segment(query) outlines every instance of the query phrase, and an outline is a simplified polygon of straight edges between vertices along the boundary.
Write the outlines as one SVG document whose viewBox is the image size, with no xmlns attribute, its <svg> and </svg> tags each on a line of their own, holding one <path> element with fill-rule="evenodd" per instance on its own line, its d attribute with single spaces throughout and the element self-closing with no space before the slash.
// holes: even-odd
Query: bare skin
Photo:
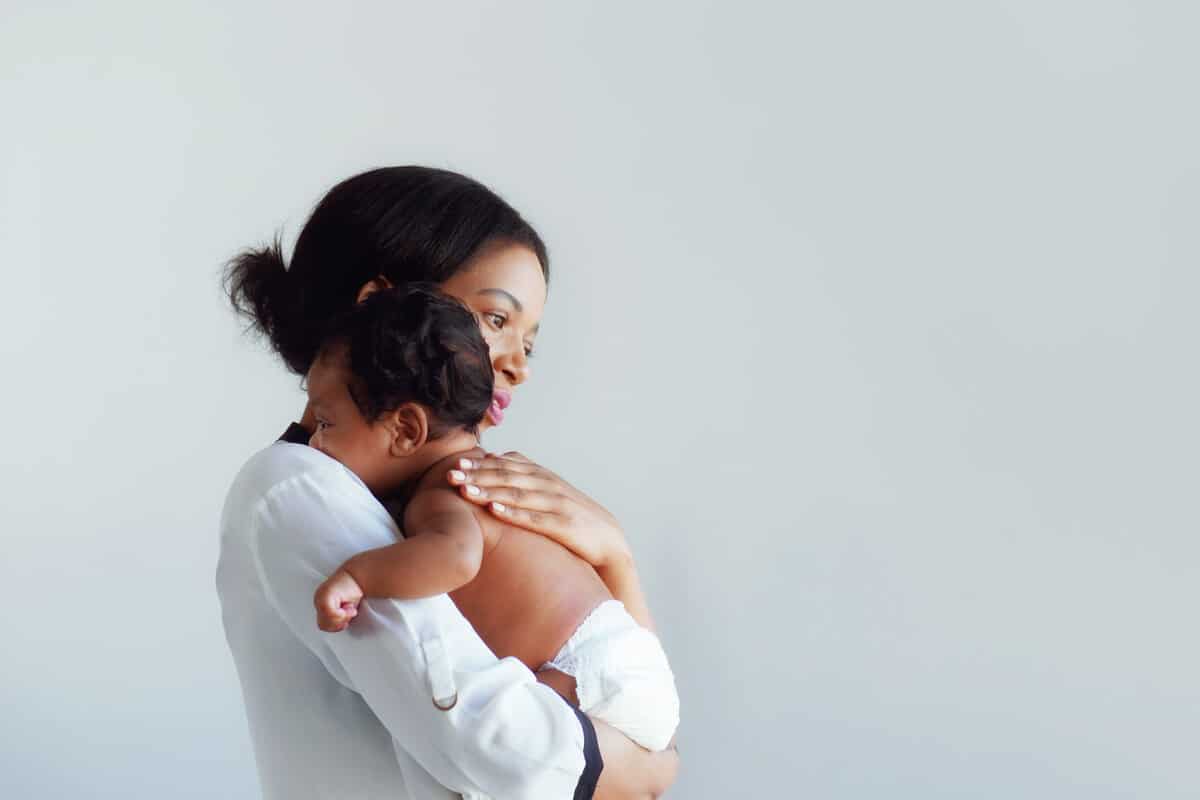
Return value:
<svg viewBox="0 0 1200 800">
<path fill-rule="evenodd" d="M 631 553 L 620 524 L 605 508 L 554 473 L 518 453 L 486 454 L 468 466 L 445 471 L 446 484 L 457 488 L 463 498 L 495 517 L 556 541 L 593 565 L 615 599 L 621 600 L 633 616 L 646 627 L 654 628 Z M 529 358 L 545 298 L 545 284 L 535 255 L 526 247 L 505 243 L 485 245 L 458 273 L 439 287 L 474 310 L 491 352 L 496 386 L 513 393 L 530 375 Z M 672 747 L 656 754 L 646 751 L 603 722 L 594 721 L 605 765 L 595 797 L 604 799 L 656 797 L 674 782 L 679 768 L 678 752 Z M 390 284 L 380 277 L 363 285 L 358 299 Z M 317 428 L 312 409 L 306 409 L 300 423 L 311 432 Z M 522 303 L 521 310 L 492 289 L 500 289 Z M 480 423 L 482 431 L 496 423 L 489 418 Z M 477 486 L 479 495 L 469 495 L 467 486 Z M 551 677 L 541 672 L 538 677 L 549 684 Z M 502 509 L 491 505 L 500 501 Z"/>
<path fill-rule="evenodd" d="M 655 627 L 629 547 L 616 520 L 604 508 L 556 475 L 517 452 L 509 452 L 502 455 L 488 454 L 457 466 L 446 474 L 446 480 L 459 488 L 463 499 L 487 510 L 498 518 L 556 541 L 593 566 L 614 597 L 622 601 L 631 615 L 644 627 L 653 631 Z"/>
<path fill-rule="evenodd" d="M 553 657 L 594 608 L 612 596 L 590 565 L 554 541 L 495 518 L 465 501 L 441 480 L 441 468 L 449 468 L 463 457 L 478 457 L 483 453 L 478 448 L 451 454 L 434 465 L 413 488 L 403 516 L 404 541 L 357 554 L 318 589 L 314 601 L 322 630 L 341 631 L 355 614 L 363 596 L 408 599 L 447 593 L 497 657 L 515 656 L 535 672 Z"/>
</svg>

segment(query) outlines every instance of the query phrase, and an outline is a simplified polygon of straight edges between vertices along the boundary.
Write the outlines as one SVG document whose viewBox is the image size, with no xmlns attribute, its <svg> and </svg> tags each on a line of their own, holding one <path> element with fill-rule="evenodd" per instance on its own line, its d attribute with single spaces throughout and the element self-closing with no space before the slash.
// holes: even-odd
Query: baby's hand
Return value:
<svg viewBox="0 0 1200 800">
<path fill-rule="evenodd" d="M 354 578 L 343 569 L 339 569 L 319 586 L 314 595 L 314 602 L 317 612 L 317 622 L 320 629 L 327 632 L 338 632 L 345 629 L 358 612 L 358 606 L 363 596 L 362 589 Z"/>
</svg>

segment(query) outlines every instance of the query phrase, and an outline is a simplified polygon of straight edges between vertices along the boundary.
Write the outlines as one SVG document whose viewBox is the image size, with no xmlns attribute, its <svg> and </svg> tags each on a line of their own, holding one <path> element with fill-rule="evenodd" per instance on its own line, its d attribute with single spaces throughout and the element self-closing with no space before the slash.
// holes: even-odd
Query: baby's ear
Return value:
<svg viewBox="0 0 1200 800">
<path fill-rule="evenodd" d="M 390 437 L 389 450 L 390 454 L 397 457 L 405 457 L 413 454 L 427 442 L 429 432 L 428 417 L 425 409 L 417 403 L 404 403 L 396 409 L 386 414 L 383 421 L 387 428 Z"/>
</svg>

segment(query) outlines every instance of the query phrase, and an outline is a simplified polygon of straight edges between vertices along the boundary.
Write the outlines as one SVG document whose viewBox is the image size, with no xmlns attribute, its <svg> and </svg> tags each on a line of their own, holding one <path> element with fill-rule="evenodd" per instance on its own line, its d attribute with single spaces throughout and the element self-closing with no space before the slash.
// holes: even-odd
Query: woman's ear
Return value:
<svg viewBox="0 0 1200 800">
<path fill-rule="evenodd" d="M 391 456 L 402 457 L 411 455 L 428 441 L 429 431 L 429 420 L 425 409 L 417 403 L 404 403 L 403 405 L 385 415 L 385 422 L 390 436 L 389 451 Z"/>
<path fill-rule="evenodd" d="M 372 294 L 378 291 L 385 289 L 392 288 L 393 285 L 385 276 L 379 275 L 363 284 L 359 291 L 356 299 L 356 303 L 361 303 Z"/>
</svg>

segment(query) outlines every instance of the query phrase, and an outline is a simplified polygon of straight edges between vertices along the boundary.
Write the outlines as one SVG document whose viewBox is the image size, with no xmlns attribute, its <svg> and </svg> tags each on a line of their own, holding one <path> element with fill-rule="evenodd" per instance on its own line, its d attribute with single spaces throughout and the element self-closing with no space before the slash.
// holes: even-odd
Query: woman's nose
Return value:
<svg viewBox="0 0 1200 800">
<path fill-rule="evenodd" d="M 530 371 L 523 344 L 519 344 L 516 348 L 506 348 L 504 352 L 497 355 L 493 358 L 493 366 L 496 372 L 503 373 L 510 387 L 515 387 L 528 379 Z"/>
</svg>

